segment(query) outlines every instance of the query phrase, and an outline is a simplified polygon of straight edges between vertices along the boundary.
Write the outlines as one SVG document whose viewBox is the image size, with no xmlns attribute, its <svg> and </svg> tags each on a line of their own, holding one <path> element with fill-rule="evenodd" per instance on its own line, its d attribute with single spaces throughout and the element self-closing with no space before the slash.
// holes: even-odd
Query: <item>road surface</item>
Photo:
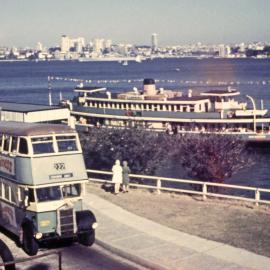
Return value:
<svg viewBox="0 0 270 270">
<path fill-rule="evenodd" d="M 87 269 L 96 270 L 145 270 L 146 268 L 140 266 L 126 260 L 106 250 L 99 245 L 95 244 L 91 247 L 85 247 L 75 243 L 73 245 L 67 246 L 45 248 L 39 251 L 38 255 L 53 251 L 62 251 L 62 270 L 83 270 Z M 20 263 L 16 265 L 16 270 L 53 270 L 58 269 L 58 255 L 50 255 L 50 256 L 32 260 L 25 263 Z M 8 246 L 12 252 L 15 259 L 28 258 L 32 258 L 25 254 L 21 248 L 17 247 L 14 241 L 0 231 L 0 239 L 4 241 Z M 1 264 L 2 262 L 1 258 L 0 260 Z M 4 269 L 0 267 L 1 270 Z"/>
</svg>

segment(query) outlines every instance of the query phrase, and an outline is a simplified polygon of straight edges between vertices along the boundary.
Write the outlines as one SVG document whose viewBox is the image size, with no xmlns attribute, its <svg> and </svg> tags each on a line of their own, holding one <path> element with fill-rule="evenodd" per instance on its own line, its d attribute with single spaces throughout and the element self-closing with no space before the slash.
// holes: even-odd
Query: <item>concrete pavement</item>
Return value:
<svg viewBox="0 0 270 270">
<path fill-rule="evenodd" d="M 130 260 L 145 266 L 151 269 L 160 270 L 168 269 L 201 270 L 236 270 L 253 269 L 270 270 L 270 258 L 247 251 L 243 249 L 237 248 L 221 243 L 205 239 L 175 230 L 138 216 L 127 211 L 91 193 L 86 193 L 85 204 L 85 208 L 91 209 L 96 215 L 99 225 L 97 232 L 97 242 L 101 245 L 122 256 Z"/>
</svg>

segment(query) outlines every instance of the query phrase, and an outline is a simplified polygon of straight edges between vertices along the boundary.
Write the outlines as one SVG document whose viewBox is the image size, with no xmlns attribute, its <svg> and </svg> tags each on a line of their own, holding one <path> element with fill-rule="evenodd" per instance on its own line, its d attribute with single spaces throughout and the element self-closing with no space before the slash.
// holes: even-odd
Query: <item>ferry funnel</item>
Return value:
<svg viewBox="0 0 270 270">
<path fill-rule="evenodd" d="M 156 90 L 155 83 L 154 79 L 150 78 L 146 78 L 146 80 L 145 78 L 143 82 L 144 88 L 144 93 L 147 95 L 156 95 Z"/>
</svg>

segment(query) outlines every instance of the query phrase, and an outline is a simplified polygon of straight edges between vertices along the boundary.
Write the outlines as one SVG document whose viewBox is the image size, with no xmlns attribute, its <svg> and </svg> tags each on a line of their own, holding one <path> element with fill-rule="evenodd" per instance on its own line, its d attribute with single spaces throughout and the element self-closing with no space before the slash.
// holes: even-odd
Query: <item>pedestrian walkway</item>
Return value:
<svg viewBox="0 0 270 270">
<path fill-rule="evenodd" d="M 85 208 L 92 209 L 96 216 L 99 224 L 97 231 L 97 243 L 119 254 L 119 255 L 155 270 L 161 269 L 204 270 L 236 270 L 253 269 L 270 270 L 270 258 L 247 251 L 243 249 L 237 248 L 218 242 L 208 240 L 169 228 L 133 214 L 93 194 L 87 193 L 85 201 Z"/>
</svg>

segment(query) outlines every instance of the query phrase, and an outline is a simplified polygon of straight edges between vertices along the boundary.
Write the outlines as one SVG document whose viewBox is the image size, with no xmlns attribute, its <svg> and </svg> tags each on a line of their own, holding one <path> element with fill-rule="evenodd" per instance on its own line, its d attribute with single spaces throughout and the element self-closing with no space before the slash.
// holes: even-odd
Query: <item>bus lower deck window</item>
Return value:
<svg viewBox="0 0 270 270">
<path fill-rule="evenodd" d="M 24 138 L 20 138 L 19 147 L 19 153 L 24 154 L 28 154 L 28 149 L 27 140 Z"/>
<path fill-rule="evenodd" d="M 67 185 L 63 186 L 62 190 L 64 198 L 65 197 L 73 197 L 80 196 L 81 192 L 81 185 L 79 184 L 70 184 L 72 185 Z"/>
</svg>

